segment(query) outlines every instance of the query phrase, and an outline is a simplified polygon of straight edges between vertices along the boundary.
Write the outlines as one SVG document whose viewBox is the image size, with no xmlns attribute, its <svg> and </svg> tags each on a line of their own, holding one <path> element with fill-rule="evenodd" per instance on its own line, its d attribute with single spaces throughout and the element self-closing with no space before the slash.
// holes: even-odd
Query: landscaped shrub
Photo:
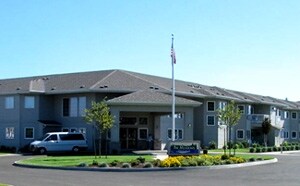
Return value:
<svg viewBox="0 0 300 186">
<path fill-rule="evenodd" d="M 278 151 L 278 148 L 275 146 L 273 146 L 273 150 L 274 152 Z"/>
<path fill-rule="evenodd" d="M 118 160 L 114 160 L 110 163 L 112 167 L 113 167 L 117 166 L 120 162 Z"/>
<path fill-rule="evenodd" d="M 141 163 L 145 163 L 145 158 L 140 156 L 140 157 L 137 158 L 137 160 Z"/>
<path fill-rule="evenodd" d="M 98 167 L 108 167 L 110 166 L 106 163 L 104 162 L 100 162 L 102 163 L 99 163 Z"/>
<path fill-rule="evenodd" d="M 255 152 L 258 153 L 259 153 L 263 150 L 259 147 L 257 147 Z"/>
<path fill-rule="evenodd" d="M 226 154 L 224 154 L 221 156 L 221 160 L 226 160 L 230 158 L 230 156 Z"/>
<path fill-rule="evenodd" d="M 209 144 L 209 149 L 216 149 L 217 146 L 215 141 L 210 141 Z"/>
<path fill-rule="evenodd" d="M 287 150 L 287 146 L 283 146 L 282 149 L 284 151 L 286 151 Z"/>
<path fill-rule="evenodd" d="M 229 159 L 228 159 L 223 162 L 226 164 L 233 164 L 233 161 Z"/>
<path fill-rule="evenodd" d="M 245 163 L 247 161 L 243 158 L 239 157 L 230 157 L 229 160 L 230 160 L 234 163 L 237 164 L 241 163 Z"/>
<path fill-rule="evenodd" d="M 152 162 L 153 166 L 158 167 L 160 167 L 161 163 L 161 160 L 159 159 L 154 160 Z"/>
<path fill-rule="evenodd" d="M 181 165 L 181 164 L 176 157 L 170 157 L 162 161 L 160 166 L 163 167 L 180 167 Z"/>
<path fill-rule="evenodd" d="M 253 157 L 252 157 L 251 158 L 250 157 L 248 161 L 250 162 L 253 162 L 257 160 Z"/>
<path fill-rule="evenodd" d="M 145 163 L 143 167 L 146 168 L 152 168 L 153 166 L 153 164 L 149 162 Z"/>
<path fill-rule="evenodd" d="M 122 163 L 122 166 L 120 167 L 125 168 L 131 168 L 131 165 L 128 163 Z"/>
<path fill-rule="evenodd" d="M 140 161 L 136 159 L 137 160 L 131 160 L 130 163 L 132 167 L 138 166 L 140 163 Z"/>
<path fill-rule="evenodd" d="M 268 150 L 266 149 L 268 148 L 264 147 L 260 149 L 263 151 L 261 152 L 266 152 Z"/>
<path fill-rule="evenodd" d="M 300 149 L 298 145 L 296 147 L 295 145 L 295 150 L 299 150 Z"/>
<path fill-rule="evenodd" d="M 254 148 L 256 148 L 260 146 L 259 144 L 255 143 L 253 143 L 252 146 Z"/>
<path fill-rule="evenodd" d="M 249 150 L 250 153 L 253 153 L 257 150 L 253 147 L 250 147 Z"/>
<path fill-rule="evenodd" d="M 268 152 L 272 152 L 273 151 L 273 147 L 268 147 L 267 150 Z"/>
<path fill-rule="evenodd" d="M 94 159 L 91 165 L 94 166 L 98 166 L 98 162 L 95 160 Z"/>
<path fill-rule="evenodd" d="M 242 145 L 243 143 L 244 148 L 249 148 L 249 143 L 245 140 L 241 141 Z"/>
<path fill-rule="evenodd" d="M 262 161 L 265 160 L 261 157 L 259 157 L 255 160 L 260 161 Z"/>
<path fill-rule="evenodd" d="M 87 167 L 88 166 L 87 163 L 83 162 L 78 165 L 76 166 L 79 167 Z"/>
</svg>

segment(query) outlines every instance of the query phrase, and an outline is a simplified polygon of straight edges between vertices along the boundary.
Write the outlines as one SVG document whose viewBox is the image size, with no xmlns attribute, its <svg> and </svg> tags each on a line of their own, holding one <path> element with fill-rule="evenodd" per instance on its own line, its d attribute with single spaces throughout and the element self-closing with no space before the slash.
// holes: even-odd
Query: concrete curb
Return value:
<svg viewBox="0 0 300 186">
<path fill-rule="evenodd" d="M 19 161 L 14 162 L 13 165 L 19 167 L 27 168 L 46 169 L 62 170 L 83 171 L 88 171 L 109 172 L 143 172 L 164 171 L 177 171 L 182 170 L 203 169 L 220 169 L 237 168 L 253 166 L 261 165 L 270 164 L 278 162 L 278 158 L 273 158 L 275 159 L 260 161 L 250 162 L 239 164 L 222 165 L 208 166 L 187 167 L 180 167 L 160 168 L 156 168 L 158 167 L 152 168 L 114 168 L 84 167 L 55 167 L 47 166 L 31 165 L 27 165 L 19 163 Z"/>
</svg>

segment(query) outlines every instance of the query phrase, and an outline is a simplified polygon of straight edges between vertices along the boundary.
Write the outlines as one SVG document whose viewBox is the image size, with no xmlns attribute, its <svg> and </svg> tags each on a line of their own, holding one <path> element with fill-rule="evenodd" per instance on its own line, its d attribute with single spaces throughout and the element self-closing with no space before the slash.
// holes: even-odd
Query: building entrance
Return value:
<svg viewBox="0 0 300 186">
<path fill-rule="evenodd" d="M 120 128 L 120 135 L 121 149 L 124 150 L 132 150 L 137 149 L 137 128 Z"/>
</svg>

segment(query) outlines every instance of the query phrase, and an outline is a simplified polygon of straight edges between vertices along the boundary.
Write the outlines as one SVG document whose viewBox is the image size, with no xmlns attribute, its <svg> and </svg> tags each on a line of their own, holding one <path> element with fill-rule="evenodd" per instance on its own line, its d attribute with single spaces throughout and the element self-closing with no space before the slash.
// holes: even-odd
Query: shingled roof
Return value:
<svg viewBox="0 0 300 186">
<path fill-rule="evenodd" d="M 102 71 L 85 72 L 64 74 L 50 75 L 0 80 L 0 95 L 19 94 L 31 93 L 50 94 L 78 93 L 91 92 L 102 92 L 109 93 L 116 92 L 125 94 L 143 91 L 143 93 L 147 94 L 147 90 L 154 90 L 161 93 L 170 94 L 172 89 L 172 79 L 122 70 L 104 70 Z M 295 103 L 295 106 L 288 102 L 267 96 L 264 96 L 226 89 L 214 86 L 209 86 L 191 82 L 176 80 L 176 96 L 196 98 L 214 98 L 228 100 L 234 100 L 238 102 L 256 104 L 264 104 L 281 106 L 283 107 L 296 109 L 299 103 Z M 126 101 L 123 99 L 129 99 L 126 97 L 119 101 Z"/>
<path fill-rule="evenodd" d="M 106 102 L 110 105 L 157 105 L 164 106 L 170 106 L 172 102 L 172 97 L 171 95 L 155 91 L 156 90 L 141 90 L 143 91 L 139 91 L 112 99 Z M 184 98 L 178 97 L 177 96 L 174 103 L 178 106 L 199 106 L 202 104 L 199 102 L 195 101 Z"/>
</svg>

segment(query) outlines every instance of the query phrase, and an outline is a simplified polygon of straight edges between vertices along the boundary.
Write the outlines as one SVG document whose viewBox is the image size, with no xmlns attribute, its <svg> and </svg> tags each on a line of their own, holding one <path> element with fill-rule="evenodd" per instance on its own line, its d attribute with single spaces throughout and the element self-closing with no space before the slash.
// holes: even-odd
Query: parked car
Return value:
<svg viewBox="0 0 300 186">
<path fill-rule="evenodd" d="M 32 152 L 36 152 L 40 154 L 45 154 L 48 152 L 66 152 L 70 151 L 77 152 L 86 150 L 88 148 L 87 141 L 82 133 L 72 132 L 73 133 L 67 132 L 51 132 L 53 133 L 48 133 L 43 136 L 41 140 L 37 140 L 31 143 L 30 145 L 30 149 Z"/>
</svg>

